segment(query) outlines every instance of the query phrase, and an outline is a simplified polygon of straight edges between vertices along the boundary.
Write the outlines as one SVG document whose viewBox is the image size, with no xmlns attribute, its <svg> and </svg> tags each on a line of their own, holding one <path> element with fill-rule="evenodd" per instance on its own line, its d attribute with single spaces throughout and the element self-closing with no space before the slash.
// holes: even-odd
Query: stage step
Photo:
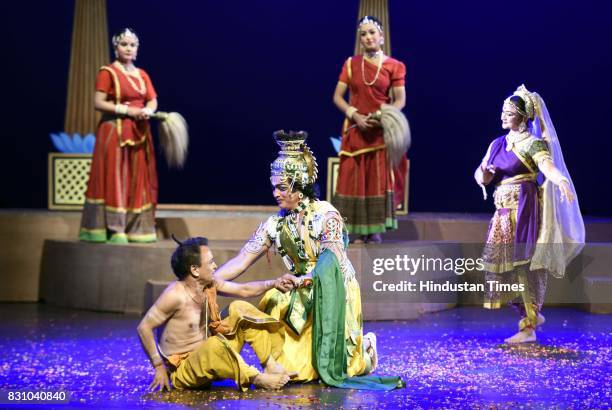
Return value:
<svg viewBox="0 0 612 410">
<path fill-rule="evenodd" d="M 93 244 L 74 241 L 46 240 L 41 270 L 40 298 L 50 305 L 75 308 L 117 312 L 144 312 L 174 277 L 170 270 L 169 261 L 175 246 L 174 242 L 165 240 L 146 245 L 131 244 L 125 245 Z M 440 246 L 444 245 L 446 253 L 450 244 L 440 244 L 422 241 L 368 246 L 364 245 L 352 246 L 349 250 L 349 258 L 355 267 L 357 279 L 361 285 L 363 320 L 397 320 L 414 319 L 425 313 L 455 307 L 458 297 L 452 296 L 442 301 L 421 300 L 419 293 L 393 292 L 376 292 L 371 283 L 379 278 L 372 273 L 371 259 L 383 255 L 405 254 L 415 258 L 425 255 L 441 255 Z M 280 258 L 270 253 L 269 257 L 261 257 L 238 281 L 242 282 L 275 278 L 288 271 Z M 242 241 L 210 241 L 216 261 L 220 264 L 237 254 L 242 246 Z M 428 272 L 428 279 L 441 281 L 456 280 L 454 272 Z M 451 252 L 458 257 L 461 252 L 461 245 L 451 244 Z M 232 298 L 219 297 L 219 303 L 222 308 L 228 305 Z M 250 298 L 250 302 L 256 305 L 259 298 Z"/>
<path fill-rule="evenodd" d="M 77 238 L 82 213 L 71 211 L 67 212 L 40 210 L 0 210 L 0 280 L 3 284 L 0 288 L 0 301 L 25 302 L 39 300 L 40 276 L 42 271 L 43 251 L 46 240 L 73 241 Z M 206 236 L 213 241 L 222 240 L 237 241 L 241 244 L 248 239 L 262 221 L 275 212 L 276 207 L 230 206 L 167 206 L 161 206 L 157 214 L 158 235 L 160 239 L 169 239 L 171 232 L 181 238 L 190 236 Z M 399 230 L 385 234 L 385 242 L 413 240 L 442 241 L 454 241 L 468 243 L 482 243 L 487 228 L 490 215 L 426 213 L 413 213 L 399 219 Z M 603 218 L 585 218 L 587 242 L 612 242 L 612 220 Z M 151 248 L 157 245 L 143 245 Z"/>
<path fill-rule="evenodd" d="M 49 304 L 66 307 L 117 312 L 144 312 L 174 277 L 169 266 L 170 257 L 176 246 L 174 242 L 166 240 L 151 244 L 116 245 L 47 240 L 45 244 L 41 269 L 41 298 Z M 347 252 L 356 272 L 356 277 L 361 287 L 364 320 L 401 320 L 417 318 L 423 313 L 447 309 L 459 304 L 482 304 L 482 292 L 455 292 L 431 293 L 420 291 L 409 291 L 397 285 L 411 281 L 418 283 L 432 281 L 436 283 L 484 283 L 482 273 L 459 275 L 439 267 L 421 269 L 414 277 L 404 268 L 392 262 L 399 258 L 414 260 L 432 258 L 455 260 L 478 257 L 480 250 L 462 243 L 435 241 L 406 241 L 377 245 L 352 245 Z M 546 299 L 546 305 L 578 305 L 592 312 L 608 313 L 612 304 L 612 273 L 609 268 L 612 261 L 612 243 L 604 244 L 587 244 L 580 256 L 570 266 L 564 279 L 549 278 Z M 275 278 L 287 271 L 280 258 L 271 252 L 260 259 L 237 281 L 242 282 Z M 210 241 L 217 263 L 221 264 L 237 254 L 243 245 L 241 241 Z M 233 298 L 220 297 L 219 303 L 222 308 L 228 305 Z M 392 264 L 385 271 L 378 261 Z M 259 298 L 253 298 L 249 301 L 256 305 Z"/>
<path fill-rule="evenodd" d="M 149 280 L 166 283 L 176 279 L 170 268 L 170 258 L 177 244 L 171 240 L 164 240 L 151 244 L 130 244 L 126 245 L 96 244 L 73 241 L 46 240 L 44 248 L 41 269 L 41 282 L 40 293 L 41 299 L 50 304 L 58 306 L 116 312 L 142 312 L 149 301 L 145 296 L 145 286 Z M 250 270 L 249 280 L 270 279 L 270 272 L 282 273 L 284 268 L 279 260 L 271 259 L 269 263 L 264 256 Z M 210 244 L 217 261 L 225 261 L 237 253 L 242 244 L 236 241 L 215 241 Z"/>
<path fill-rule="evenodd" d="M 599 301 L 601 303 L 585 303 L 581 305 L 583 309 L 592 313 L 607 314 L 612 314 L 612 276 L 592 275 L 584 276 L 583 284 L 584 288 L 584 292 L 588 300 Z"/>
</svg>

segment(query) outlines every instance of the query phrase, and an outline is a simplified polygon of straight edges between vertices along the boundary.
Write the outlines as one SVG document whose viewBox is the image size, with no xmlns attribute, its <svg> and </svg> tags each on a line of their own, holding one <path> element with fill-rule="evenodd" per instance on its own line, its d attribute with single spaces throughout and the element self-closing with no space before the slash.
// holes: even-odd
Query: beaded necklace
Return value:
<svg viewBox="0 0 612 410">
<path fill-rule="evenodd" d="M 305 248 L 305 239 L 302 239 L 300 235 L 300 231 L 306 229 L 308 233 L 308 236 L 312 237 L 313 225 L 312 220 L 308 220 L 308 223 L 305 222 L 310 212 L 307 209 L 309 203 L 305 201 L 300 201 L 295 209 L 287 212 L 279 221 L 276 228 L 277 234 L 277 250 L 282 257 L 289 257 L 287 250 L 283 247 L 280 239 L 283 227 L 287 228 L 289 235 L 295 246 L 297 255 L 300 260 L 308 260 L 308 255 Z M 292 273 L 296 271 L 296 265 L 294 261 L 292 261 L 291 268 Z M 300 218 L 302 211 L 304 212 L 303 216 Z"/>
</svg>

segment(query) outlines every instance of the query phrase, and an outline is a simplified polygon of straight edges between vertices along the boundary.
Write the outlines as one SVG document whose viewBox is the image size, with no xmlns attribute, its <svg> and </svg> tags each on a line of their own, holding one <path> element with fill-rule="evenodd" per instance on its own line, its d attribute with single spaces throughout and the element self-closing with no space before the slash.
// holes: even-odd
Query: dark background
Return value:
<svg viewBox="0 0 612 410">
<path fill-rule="evenodd" d="M 390 0 L 392 55 L 407 65 L 407 113 L 413 133 L 410 184 L 410 210 L 422 212 L 491 212 L 493 205 L 484 201 L 471 176 L 491 139 L 502 134 L 499 117 L 503 99 L 522 83 L 542 95 L 551 114 L 585 215 L 612 216 L 609 163 L 612 83 L 611 74 L 612 5 L 605 1 L 415 1 Z M 325 191 L 327 157 L 335 155 L 329 137 L 338 135 L 343 116 L 332 104 L 332 94 L 343 62 L 353 52 L 358 1 L 181 1 L 107 0 L 109 33 L 133 26 L 142 40 L 137 64 L 149 72 L 159 94 L 160 110 L 181 112 L 189 122 L 191 141 L 188 163 L 183 171 L 169 170 L 159 157 L 160 203 L 273 204 L 269 186 L 269 164 L 278 152 L 270 134 L 277 129 L 304 129 L 310 133 L 309 143 L 319 161 L 321 189 Z M 2 14 L 2 100 L 0 208 L 45 208 L 47 191 L 47 153 L 53 149 L 48 133 L 63 130 L 73 13 L 73 1 L 5 2 Z"/>
</svg>

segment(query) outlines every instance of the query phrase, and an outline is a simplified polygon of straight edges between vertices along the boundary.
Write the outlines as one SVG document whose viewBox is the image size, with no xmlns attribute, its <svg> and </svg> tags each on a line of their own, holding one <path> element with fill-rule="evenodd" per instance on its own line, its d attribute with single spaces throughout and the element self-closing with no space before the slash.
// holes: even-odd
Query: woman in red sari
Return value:
<svg viewBox="0 0 612 410">
<path fill-rule="evenodd" d="M 350 234 L 358 235 L 355 242 L 381 243 L 381 233 L 397 228 L 394 199 L 394 176 L 386 158 L 386 150 L 380 122 L 369 116 L 379 110 L 382 104 L 391 104 L 400 109 L 405 106 L 405 67 L 403 63 L 383 54 L 381 47 L 384 40 L 382 25 L 375 17 L 365 16 L 360 20 L 358 29 L 360 42 L 365 54 L 350 57 L 344 65 L 334 93 L 334 103 L 347 117 L 349 127 L 345 126 L 340 153 L 340 165 L 336 191 L 333 203 L 339 211 L 347 220 L 346 226 Z M 343 98 L 348 88 L 350 92 L 350 104 Z"/>
<path fill-rule="evenodd" d="M 116 61 L 100 69 L 97 78 L 95 100 L 95 108 L 103 113 L 98 129 L 79 236 L 82 241 L 122 243 L 133 242 L 152 242 L 156 240 L 154 211 L 157 203 L 158 185 L 152 137 L 148 119 L 157 108 L 157 98 L 155 90 L 147 73 L 134 65 L 139 45 L 138 37 L 131 29 L 125 29 L 113 37 Z"/>
</svg>

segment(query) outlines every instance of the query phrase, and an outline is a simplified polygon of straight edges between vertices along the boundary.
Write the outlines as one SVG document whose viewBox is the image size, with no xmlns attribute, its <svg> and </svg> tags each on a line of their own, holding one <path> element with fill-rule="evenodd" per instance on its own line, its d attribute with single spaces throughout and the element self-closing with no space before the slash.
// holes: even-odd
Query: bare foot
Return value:
<svg viewBox="0 0 612 410">
<path fill-rule="evenodd" d="M 536 340 L 536 332 L 532 329 L 527 328 L 518 332 L 514 335 L 506 339 L 505 338 L 505 342 L 509 344 L 515 344 L 535 342 Z"/>
<path fill-rule="evenodd" d="M 282 388 L 290 379 L 288 375 L 282 374 L 260 373 L 254 377 L 252 381 L 255 386 L 270 390 L 277 390 Z"/>
<path fill-rule="evenodd" d="M 525 317 L 518 322 L 519 330 L 520 331 L 526 328 L 528 323 L 528 319 Z M 546 320 L 544 316 L 540 313 L 538 313 L 536 325 L 536 327 L 538 327 L 544 324 Z"/>
<path fill-rule="evenodd" d="M 284 367 L 277 362 L 271 357 L 270 357 L 267 362 L 265 367 L 264 372 L 268 374 L 279 374 L 286 375 L 292 378 L 298 375 L 298 372 L 291 372 L 287 371 Z"/>
<path fill-rule="evenodd" d="M 363 347 L 367 354 L 370 355 L 371 361 L 371 369 L 370 373 L 375 371 L 377 367 L 378 363 L 377 343 L 377 339 L 376 335 L 372 332 L 368 332 L 368 333 L 364 335 L 363 341 Z"/>
</svg>

